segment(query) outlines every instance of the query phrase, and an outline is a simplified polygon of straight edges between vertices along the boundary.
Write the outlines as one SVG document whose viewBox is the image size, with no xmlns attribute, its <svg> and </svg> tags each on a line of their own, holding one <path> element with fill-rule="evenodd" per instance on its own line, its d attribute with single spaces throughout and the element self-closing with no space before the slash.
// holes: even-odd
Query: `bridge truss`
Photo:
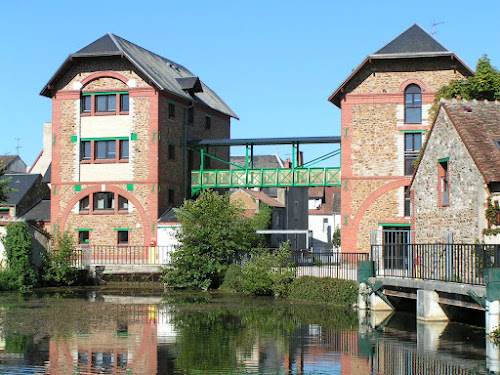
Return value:
<svg viewBox="0 0 500 375">
<path fill-rule="evenodd" d="M 200 170 L 191 170 L 191 195 L 195 195 L 201 190 L 211 188 L 238 188 L 261 187 L 287 187 L 298 186 L 302 187 L 323 186 L 340 186 L 341 180 L 340 167 L 313 167 L 314 165 L 340 154 L 340 137 L 302 137 L 300 138 L 275 138 L 253 139 L 224 139 L 192 141 L 188 142 L 189 149 L 200 153 Z M 254 169 L 254 146 L 263 145 L 292 145 L 292 163 L 291 168 L 263 169 Z M 245 146 L 246 150 L 245 167 L 222 159 L 208 152 L 209 147 L 230 147 L 233 146 Z M 304 144 L 338 144 L 337 148 L 330 152 L 303 164 L 300 157 L 300 147 Z M 233 169 L 204 169 L 206 158 L 211 158 L 222 162 L 234 167 Z"/>
</svg>

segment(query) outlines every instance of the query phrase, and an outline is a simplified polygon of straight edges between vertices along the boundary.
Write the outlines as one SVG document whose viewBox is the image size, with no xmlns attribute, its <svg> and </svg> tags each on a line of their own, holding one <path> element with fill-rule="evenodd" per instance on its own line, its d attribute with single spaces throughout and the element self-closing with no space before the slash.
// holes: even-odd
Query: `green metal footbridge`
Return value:
<svg viewBox="0 0 500 375">
<path fill-rule="evenodd" d="M 188 141 L 189 150 L 200 153 L 200 170 L 191 170 L 191 194 L 194 195 L 203 189 L 228 188 L 275 187 L 285 187 L 340 186 L 341 180 L 340 167 L 312 167 L 317 164 L 340 154 L 340 137 L 302 137 L 298 138 L 274 138 L 252 139 L 225 139 Z M 291 168 L 266 169 L 254 169 L 254 147 L 263 145 L 292 145 Z M 246 152 L 245 167 L 222 159 L 208 152 L 209 148 L 218 147 L 231 147 L 234 146 L 246 146 Z M 336 149 L 315 159 L 303 164 L 300 158 L 300 146 L 304 144 L 334 144 L 339 145 Z M 206 158 L 211 158 L 223 162 L 235 169 L 204 169 Z"/>
</svg>

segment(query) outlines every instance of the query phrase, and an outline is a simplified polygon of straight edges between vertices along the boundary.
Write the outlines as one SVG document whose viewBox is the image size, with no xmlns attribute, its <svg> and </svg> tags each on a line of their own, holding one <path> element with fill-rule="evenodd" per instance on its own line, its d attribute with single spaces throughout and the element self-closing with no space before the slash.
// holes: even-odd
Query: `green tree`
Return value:
<svg viewBox="0 0 500 375">
<path fill-rule="evenodd" d="M 340 227 L 336 227 L 332 239 L 332 244 L 333 248 L 338 249 L 340 248 L 341 244 L 341 232 Z"/>
<path fill-rule="evenodd" d="M 458 78 L 453 80 L 447 85 L 442 87 L 438 92 L 437 99 L 442 98 L 449 99 L 456 98 L 460 98 L 468 100 L 476 99 L 479 100 L 500 100 L 500 72 L 497 68 L 492 66 L 489 58 L 484 54 L 478 61 L 475 75 L 467 78 Z"/>
<path fill-rule="evenodd" d="M 239 207 L 230 203 L 228 194 L 221 195 L 214 191 L 202 191 L 196 200 L 185 201 L 177 213 L 181 228 L 176 235 L 180 244 L 172 255 L 172 261 L 169 267 L 165 268 L 163 279 L 167 286 L 173 287 L 209 289 L 216 288 L 222 283 L 228 265 L 232 263 L 235 257 L 239 254 L 248 252 L 254 244 L 255 237 L 252 233 L 252 227 L 243 215 L 243 210 Z"/>
<path fill-rule="evenodd" d="M 7 200 L 8 196 L 8 194 L 11 190 L 8 186 L 8 185 L 11 180 L 10 178 L 3 179 L 1 178 L 5 175 L 6 169 L 6 167 L 0 161 L 0 206 L 3 206 L 3 203 Z"/>
<path fill-rule="evenodd" d="M 6 234 L 2 241 L 5 249 L 5 253 L 7 260 L 7 268 L 3 273 L 0 281 L 2 289 L 28 289 L 34 286 L 37 281 L 37 273 L 34 265 L 31 260 L 32 254 L 32 236 L 28 229 L 28 225 L 23 222 L 10 223 L 6 228 Z"/>
</svg>

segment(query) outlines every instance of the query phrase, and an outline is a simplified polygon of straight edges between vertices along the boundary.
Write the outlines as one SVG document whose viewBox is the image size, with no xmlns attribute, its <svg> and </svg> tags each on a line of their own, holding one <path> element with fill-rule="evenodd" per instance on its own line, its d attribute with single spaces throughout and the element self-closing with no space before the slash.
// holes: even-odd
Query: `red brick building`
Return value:
<svg viewBox="0 0 500 375">
<path fill-rule="evenodd" d="M 342 144 L 341 159 L 342 181 L 341 216 L 342 224 L 342 252 L 369 252 L 371 230 L 384 229 L 410 229 L 410 199 L 406 191 L 414 171 L 413 161 L 417 158 L 429 125 L 429 112 L 437 90 L 454 78 L 473 75 L 473 71 L 452 52 L 448 50 L 417 25 L 413 25 L 391 42 L 365 59 L 328 99 L 341 110 L 341 128 Z"/>
<path fill-rule="evenodd" d="M 51 217 L 53 225 L 78 231 L 79 242 L 97 245 L 149 245 L 152 240 L 156 240 L 158 219 L 169 207 L 180 205 L 189 192 L 189 169 L 196 169 L 199 158 L 185 147 L 188 139 L 230 138 L 230 117 L 237 118 L 234 112 L 203 82 L 184 67 L 112 34 L 107 34 L 77 52 L 70 55 L 40 93 L 52 99 Z M 220 157 L 228 160 L 228 149 L 219 148 Z"/>
</svg>

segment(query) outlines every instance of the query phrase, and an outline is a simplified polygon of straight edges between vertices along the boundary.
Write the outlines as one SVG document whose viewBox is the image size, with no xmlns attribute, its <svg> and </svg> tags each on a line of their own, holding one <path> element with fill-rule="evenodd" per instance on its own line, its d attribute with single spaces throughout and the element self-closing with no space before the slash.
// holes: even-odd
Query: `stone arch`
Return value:
<svg viewBox="0 0 500 375">
<path fill-rule="evenodd" d="M 146 211 L 138 200 L 131 194 L 127 191 L 121 188 L 111 185 L 106 185 L 106 191 L 112 192 L 120 195 L 128 199 L 134 206 L 137 210 L 140 216 L 143 223 L 144 241 L 147 245 L 147 218 Z M 100 184 L 95 186 L 92 186 L 83 190 L 77 194 L 71 199 L 66 207 L 63 212 L 61 216 L 60 222 L 61 228 L 65 228 L 68 217 L 74 207 L 80 200 L 86 196 L 95 193 L 102 191 Z"/>
<path fill-rule="evenodd" d="M 123 75 L 114 71 L 101 71 L 92 74 L 88 76 L 81 81 L 82 87 L 86 86 L 86 85 L 95 80 L 101 78 L 115 78 L 115 79 L 119 80 L 125 84 L 127 84 L 127 83 L 129 79 Z"/>
<path fill-rule="evenodd" d="M 415 84 L 419 86 L 421 88 L 422 92 L 426 92 L 428 89 L 427 85 L 421 80 L 417 78 L 411 78 L 406 80 L 400 85 L 399 90 L 399 92 L 404 93 L 407 86 L 412 85 L 410 84 Z"/>
<path fill-rule="evenodd" d="M 371 193 L 363 202 L 358 209 L 354 218 L 352 222 L 353 227 L 355 228 L 352 233 L 353 238 L 355 238 L 356 247 L 358 242 L 358 234 L 359 226 L 363 217 L 367 210 L 378 198 L 392 190 L 397 189 L 401 187 L 409 185 L 410 181 L 405 179 L 404 180 L 398 179 L 400 180 L 393 181 L 380 187 Z"/>
</svg>

